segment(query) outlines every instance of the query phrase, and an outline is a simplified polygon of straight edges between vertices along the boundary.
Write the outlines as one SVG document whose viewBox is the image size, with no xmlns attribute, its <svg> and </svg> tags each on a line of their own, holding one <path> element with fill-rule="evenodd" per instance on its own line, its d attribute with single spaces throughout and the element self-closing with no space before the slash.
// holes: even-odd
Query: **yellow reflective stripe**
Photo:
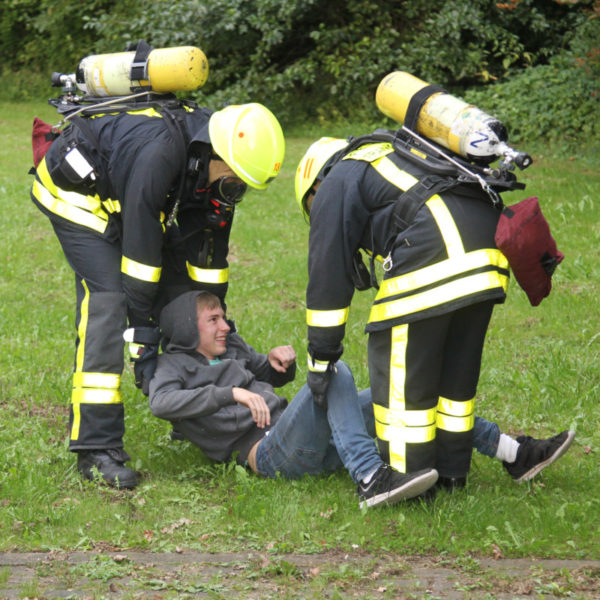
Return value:
<svg viewBox="0 0 600 600">
<path fill-rule="evenodd" d="M 75 389 L 75 379 L 78 374 L 82 373 L 85 354 L 86 333 L 89 315 L 89 302 L 90 294 L 86 281 L 82 279 L 81 284 L 84 290 L 84 296 L 79 308 L 80 318 L 77 334 L 78 334 L 78 341 L 75 362 L 75 372 L 73 378 L 73 386 Z M 73 401 L 72 397 L 73 420 L 71 428 L 71 439 L 76 441 L 79 437 L 79 433 L 81 419 L 79 403 Z"/>
<path fill-rule="evenodd" d="M 436 193 L 425 203 L 431 212 L 437 224 L 446 246 L 448 257 L 452 258 L 456 256 L 465 254 L 461 238 L 455 223 L 446 205 L 441 198 Z"/>
<path fill-rule="evenodd" d="M 318 310 L 306 309 L 306 321 L 309 326 L 318 327 L 332 327 L 342 325 L 347 322 L 349 313 L 349 307 L 341 309 L 329 310 Z"/>
<path fill-rule="evenodd" d="M 90 295 L 88 287 L 85 280 L 81 279 L 81 284 L 84 290 L 84 295 L 79 309 L 80 315 L 80 319 L 78 329 L 78 344 L 76 356 L 75 372 L 82 372 L 85 353 L 86 334 L 89 315 L 89 303 Z"/>
<path fill-rule="evenodd" d="M 448 415 L 457 416 L 466 416 L 474 413 L 475 407 L 475 399 L 461 401 L 451 400 L 443 397 L 439 397 L 437 410 Z"/>
<path fill-rule="evenodd" d="M 413 272 L 386 279 L 381 282 L 380 288 L 376 296 L 376 300 L 409 292 L 432 284 L 447 278 L 454 277 L 459 274 L 489 266 L 493 266 L 508 271 L 508 261 L 498 249 L 481 249 L 464 254 L 461 258 L 446 259 L 441 262 L 423 268 Z"/>
<path fill-rule="evenodd" d="M 89 203 L 85 202 L 88 206 L 83 209 L 75 206 L 73 202 L 66 202 L 63 198 L 59 198 L 51 194 L 39 181 L 35 180 L 32 187 L 32 193 L 41 205 L 51 212 L 67 220 L 90 228 L 100 233 L 104 233 L 107 226 L 107 215 L 100 209 L 96 208 L 88 211 L 89 205 Z M 93 200 L 92 197 L 72 193 L 68 193 L 71 199 L 76 196 L 85 201 L 87 199 Z M 62 190 L 61 193 L 68 194 Z"/>
<path fill-rule="evenodd" d="M 153 108 L 147 108 L 147 109 L 132 111 L 127 111 L 127 114 L 136 115 L 140 115 L 150 117 L 157 117 L 162 118 L 162 114 Z"/>
<path fill-rule="evenodd" d="M 445 415 L 438 412 L 437 417 L 437 427 L 443 430 L 456 433 L 465 432 L 472 430 L 474 426 L 475 415 L 473 414 L 463 417 Z"/>
<path fill-rule="evenodd" d="M 315 360 L 313 365 L 313 360 L 309 355 L 307 361 L 309 371 L 318 372 L 324 372 L 328 369 L 329 361 L 323 361 Z"/>
<path fill-rule="evenodd" d="M 134 115 L 140 115 L 150 117 L 157 117 L 162 118 L 163 116 L 162 114 L 153 108 L 149 108 L 145 109 L 126 111 L 127 114 Z M 89 118 L 98 118 L 106 116 L 124 114 L 121 112 L 112 112 L 108 111 L 105 113 L 101 113 L 89 116 Z"/>
<path fill-rule="evenodd" d="M 401 473 L 406 473 L 406 446 L 404 442 L 400 443 L 396 442 L 389 442 L 388 449 L 389 447 L 389 456 L 390 466 Z"/>
<path fill-rule="evenodd" d="M 189 277 L 193 280 L 202 283 L 219 284 L 226 283 L 228 279 L 229 268 L 217 269 L 209 269 L 196 267 L 187 262 L 187 269 Z"/>
<path fill-rule="evenodd" d="M 122 402 L 121 392 L 118 390 L 114 390 L 91 388 L 74 388 L 72 392 L 72 398 L 71 400 L 73 405 L 80 404 L 121 404 Z"/>
<path fill-rule="evenodd" d="M 400 412 L 405 411 L 405 390 L 406 368 L 406 351 L 408 339 L 408 324 L 392 327 L 391 334 L 392 338 L 391 341 L 389 389 L 388 405 L 390 410 Z"/>
<path fill-rule="evenodd" d="M 369 323 L 382 321 L 421 311 L 479 292 L 500 287 L 506 292 L 508 284 L 508 275 L 493 271 L 466 276 L 460 279 L 437 286 L 433 289 L 404 298 L 372 306 L 369 318 Z"/>
<path fill-rule="evenodd" d="M 113 200 L 109 198 L 110 199 L 104 200 L 103 199 L 102 204 L 109 213 L 120 213 L 121 211 L 121 206 L 119 201 L 117 200 Z"/>
<path fill-rule="evenodd" d="M 109 216 L 102 210 L 100 198 L 97 194 L 93 196 L 81 194 L 81 193 L 64 190 L 55 185 L 47 169 L 47 165 L 44 158 L 38 166 L 36 172 L 43 187 L 59 200 L 65 202 L 69 205 L 88 211 L 94 214 L 99 218 L 107 220 Z"/>
<path fill-rule="evenodd" d="M 442 397 L 439 397 L 438 401 L 437 426 L 441 429 L 452 432 L 463 432 L 471 430 L 474 425 L 474 421 L 475 399 L 463 401 L 457 401 Z"/>
<path fill-rule="evenodd" d="M 380 142 L 378 143 L 374 143 L 366 144 L 350 152 L 343 157 L 343 160 L 362 160 L 371 163 L 377 159 L 393 152 L 394 151 L 392 145 L 388 142 Z"/>
<path fill-rule="evenodd" d="M 73 378 L 73 387 L 79 387 L 117 389 L 120 387 L 121 380 L 121 376 L 117 374 L 88 372 L 75 372 Z"/>
<path fill-rule="evenodd" d="M 427 426 L 417 427 L 400 427 L 383 423 L 376 421 L 375 425 L 377 438 L 391 443 L 392 445 L 396 439 L 401 439 L 403 444 L 410 443 L 426 443 L 435 439 L 436 431 L 436 425 L 432 424 Z M 396 452 L 397 457 L 401 462 L 405 462 L 404 451 Z M 395 447 L 399 450 L 399 444 Z"/>
<path fill-rule="evenodd" d="M 394 411 L 377 404 L 373 404 L 375 419 L 383 424 L 399 427 L 412 427 L 427 426 L 435 423 L 437 410 L 434 408 L 422 410 L 412 410 Z"/>
<path fill-rule="evenodd" d="M 404 412 L 405 406 L 406 353 L 408 338 L 408 325 L 403 325 L 393 327 L 390 333 L 391 337 L 391 347 L 390 352 L 388 410 L 400 414 Z M 390 463 L 392 467 L 401 472 L 406 472 L 406 439 L 401 436 L 401 432 L 397 431 L 391 440 L 387 440 Z M 378 438 L 384 440 L 389 434 L 386 423 L 381 423 L 376 420 L 376 434 Z"/>
<path fill-rule="evenodd" d="M 155 267 L 143 264 L 123 256 L 121 263 L 121 272 L 139 280 L 156 283 L 160 280 L 161 274 L 161 267 Z"/>
<path fill-rule="evenodd" d="M 371 163 L 378 173 L 388 181 L 403 191 L 407 190 L 419 181 L 418 179 L 407 172 L 402 170 L 397 166 L 387 157 L 383 157 Z"/>
</svg>

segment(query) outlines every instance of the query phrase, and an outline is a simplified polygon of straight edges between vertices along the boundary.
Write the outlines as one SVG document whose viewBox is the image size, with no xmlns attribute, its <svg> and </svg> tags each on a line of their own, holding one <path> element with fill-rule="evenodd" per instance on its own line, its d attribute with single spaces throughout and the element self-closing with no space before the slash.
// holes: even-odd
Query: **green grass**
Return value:
<svg viewBox="0 0 600 600">
<path fill-rule="evenodd" d="M 513 280 L 507 303 L 495 311 L 487 340 L 479 389 L 478 413 L 499 422 L 504 431 L 543 437 L 571 427 L 577 430 L 576 442 L 568 454 L 530 484 L 515 485 L 498 462 L 475 455 L 467 490 L 451 495 L 442 492 L 431 504 L 410 504 L 366 512 L 359 511 L 354 486 L 346 473 L 292 482 L 257 478 L 232 465 L 213 465 L 192 445 L 169 440 L 169 425 L 152 417 L 145 397 L 133 386 L 131 374 L 124 377 L 123 393 L 126 410 L 126 447 L 143 478 L 135 492 L 121 492 L 84 482 L 76 474 L 74 456 L 67 451 L 66 434 L 74 333 L 74 281 L 47 220 L 29 200 L 31 154 L 30 141 L 31 120 L 36 115 L 56 123 L 55 110 L 42 104 L 1 104 L 0 113 L 3 141 L 0 151 L 0 261 L 0 348 L 0 551 L 130 548 L 172 552 L 179 548 L 206 552 L 259 550 L 275 554 L 320 552 L 329 549 L 435 555 L 449 558 L 492 556 L 497 549 L 506 557 L 526 556 L 600 559 L 600 485 L 598 475 L 600 359 L 600 266 L 599 262 L 600 230 L 596 201 L 600 194 L 600 176 L 592 161 L 575 162 L 534 151 L 535 164 L 522 175 L 528 189 L 505 198 L 508 203 L 537 194 L 565 259 L 554 276 L 552 294 L 534 309 Z M 305 359 L 304 295 L 308 230 L 292 197 L 295 167 L 302 153 L 318 133 L 308 130 L 288 139 L 283 172 L 265 193 L 251 192 L 238 209 L 232 235 L 229 312 L 248 341 L 262 351 L 282 343 L 293 343 L 299 357 L 299 375 L 285 392 L 290 399 L 303 383 Z M 364 324 L 373 293 L 365 292 L 355 296 L 345 342 L 345 360 L 353 366 L 359 386 L 368 386 Z M 94 565 L 99 577 L 110 577 L 107 564 Z M 337 128 L 335 135 L 367 131 Z M 285 560 L 277 567 L 286 575 Z"/>
</svg>

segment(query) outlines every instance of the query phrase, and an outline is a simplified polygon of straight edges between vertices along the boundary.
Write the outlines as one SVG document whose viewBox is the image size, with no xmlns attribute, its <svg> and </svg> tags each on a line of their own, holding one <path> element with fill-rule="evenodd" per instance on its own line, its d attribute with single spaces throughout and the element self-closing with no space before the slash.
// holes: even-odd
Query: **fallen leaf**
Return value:
<svg viewBox="0 0 600 600">
<path fill-rule="evenodd" d="M 494 544 L 492 544 L 493 558 L 496 560 L 503 558 L 503 555 L 498 545 Z"/>
</svg>

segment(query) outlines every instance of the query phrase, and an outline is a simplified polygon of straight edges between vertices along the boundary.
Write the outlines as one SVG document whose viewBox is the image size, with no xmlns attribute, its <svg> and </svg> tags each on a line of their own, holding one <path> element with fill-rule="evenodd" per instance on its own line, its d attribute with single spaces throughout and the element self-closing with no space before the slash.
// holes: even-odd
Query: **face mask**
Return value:
<svg viewBox="0 0 600 600">
<path fill-rule="evenodd" d="M 217 179 L 210 185 L 209 190 L 211 200 L 215 200 L 220 204 L 227 207 L 232 207 L 242 200 L 242 198 L 247 189 L 247 185 L 236 177 L 225 176 Z"/>
</svg>

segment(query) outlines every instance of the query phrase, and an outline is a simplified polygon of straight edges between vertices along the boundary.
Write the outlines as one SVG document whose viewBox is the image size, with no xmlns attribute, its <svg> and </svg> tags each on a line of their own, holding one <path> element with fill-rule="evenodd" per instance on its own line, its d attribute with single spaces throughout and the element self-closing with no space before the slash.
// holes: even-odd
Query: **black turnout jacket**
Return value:
<svg viewBox="0 0 600 600">
<path fill-rule="evenodd" d="M 507 261 L 496 247 L 494 238 L 499 212 L 478 185 L 464 184 L 428 198 L 407 226 L 399 226 L 393 215 L 395 202 L 402 202 L 401 194 L 427 173 L 420 166 L 395 153 L 391 145 L 383 142 L 366 144 L 348 154 L 331 168 L 318 189 L 311 207 L 308 268 L 309 278 L 306 295 L 309 354 L 315 360 L 324 362 L 336 360 L 342 352 L 342 342 L 355 287 L 353 276 L 353 258 L 359 249 L 383 261 L 383 277 L 365 329 L 370 332 L 441 314 L 484 300 L 504 301 L 509 275 Z"/>
<path fill-rule="evenodd" d="M 209 290 L 224 299 L 227 288 L 227 258 L 231 219 L 217 228 L 211 228 L 207 220 L 207 198 L 193 194 L 193 190 L 205 188 L 211 149 L 208 133 L 208 122 L 211 110 L 187 107 L 176 109 L 184 112 L 181 120 L 183 136 L 169 126 L 160 110 L 150 108 L 79 118 L 67 127 L 49 149 L 44 159 L 38 166 L 31 198 L 51 219 L 67 220 L 70 226 L 81 228 L 119 244 L 122 255 L 122 279 L 133 324 L 144 324 L 151 312 L 161 278 L 165 278 L 162 267 L 169 250 L 177 250 L 180 256 L 172 261 L 193 288 Z M 65 156 L 75 147 L 94 168 L 94 181 L 89 176 L 81 180 L 65 163 Z M 197 157 L 201 166 L 197 179 L 179 188 L 190 157 Z M 169 228 L 167 222 L 172 212 L 176 196 L 181 190 L 183 194 L 176 220 Z"/>
</svg>

